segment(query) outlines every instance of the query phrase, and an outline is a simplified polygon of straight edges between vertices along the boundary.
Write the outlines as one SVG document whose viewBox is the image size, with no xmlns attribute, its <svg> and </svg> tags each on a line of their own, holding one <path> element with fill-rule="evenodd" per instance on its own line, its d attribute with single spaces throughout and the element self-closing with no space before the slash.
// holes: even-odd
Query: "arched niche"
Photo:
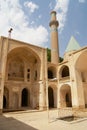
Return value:
<svg viewBox="0 0 87 130">
<path fill-rule="evenodd" d="M 6 70 L 7 76 L 8 77 L 7 80 L 11 80 L 22 81 L 27 80 L 29 82 L 31 80 L 35 80 L 35 75 L 36 77 L 35 73 L 37 70 L 37 80 L 41 79 L 40 78 L 41 66 L 41 60 L 39 56 L 31 49 L 27 47 L 28 48 L 24 47 L 18 47 L 14 49 L 9 52 L 7 58 L 7 66 Z M 27 79 L 24 79 L 25 78 Z"/>
<path fill-rule="evenodd" d="M 72 107 L 72 100 L 71 91 L 71 87 L 69 85 L 65 84 L 61 86 L 60 91 L 60 103 L 61 105 L 59 106 L 64 107 Z"/>
<path fill-rule="evenodd" d="M 54 108 L 54 92 L 52 87 L 48 87 L 48 98 L 49 108 Z"/>
<path fill-rule="evenodd" d="M 49 108 L 57 108 L 57 99 L 58 101 L 57 96 L 57 86 L 53 84 L 50 84 L 48 88 L 48 101 L 49 105 L 48 103 Z"/>
<path fill-rule="evenodd" d="M 24 107 L 28 107 L 29 105 L 30 94 L 27 88 L 25 88 L 22 90 L 21 99 L 21 106 Z"/>
<path fill-rule="evenodd" d="M 63 65 L 60 69 L 59 74 L 61 79 L 62 78 L 69 77 L 70 76 L 69 67 L 65 65 Z"/>
<path fill-rule="evenodd" d="M 48 66 L 48 79 L 52 79 L 57 77 L 56 68 L 54 66 L 50 66 L 49 68 Z"/>
</svg>

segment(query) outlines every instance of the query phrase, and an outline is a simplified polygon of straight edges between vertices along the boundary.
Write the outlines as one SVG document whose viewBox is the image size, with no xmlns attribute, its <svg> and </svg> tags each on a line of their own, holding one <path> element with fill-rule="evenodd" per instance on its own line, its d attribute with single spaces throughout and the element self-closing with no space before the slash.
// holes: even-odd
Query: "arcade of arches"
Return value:
<svg viewBox="0 0 87 130">
<path fill-rule="evenodd" d="M 8 109 L 12 108 L 17 109 L 23 107 L 29 107 L 36 108 L 38 101 L 37 102 L 38 97 L 36 99 L 36 95 L 38 96 L 38 94 L 33 94 L 35 93 L 33 92 L 38 90 L 33 90 L 33 87 L 31 82 L 36 81 L 39 79 L 40 73 L 40 62 L 38 62 L 39 59 L 32 54 L 32 52 L 29 53 L 30 57 L 29 59 L 25 56 L 29 54 L 28 53 L 26 50 L 23 55 L 22 51 L 24 51 L 21 47 L 19 51 L 19 49 L 16 50 L 16 54 L 14 50 L 8 55 L 7 65 L 6 72 L 6 79 L 8 82 L 6 87 L 6 84 L 4 88 L 3 103 L 3 107 L 4 109 Z M 59 92 L 60 98 L 58 99 L 57 96 L 57 86 L 53 85 L 50 85 L 48 88 L 48 98 L 49 108 L 55 108 L 57 107 L 57 103 L 59 99 L 60 101 L 60 107 L 72 107 L 72 97 L 71 86 L 65 84 L 61 86 Z M 85 103 L 85 107 L 87 107 L 87 68 L 87 51 L 86 51 L 80 55 L 76 63 L 77 72 L 79 77 L 78 78 L 80 82 L 82 82 L 81 90 L 83 90 L 83 94 L 84 94 L 82 98 L 83 98 Z M 63 65 L 60 69 L 59 75 L 62 79 L 70 76 L 69 69 L 69 67 L 65 65 Z M 57 77 L 56 68 L 52 66 L 50 67 L 48 67 L 48 79 L 52 79 L 56 77 Z M 22 85 L 21 86 L 21 82 L 27 82 L 26 86 L 24 89 L 24 84 Z M 13 85 L 15 87 L 12 87 L 12 80 L 16 82 Z M 83 64 L 82 64 L 85 60 L 84 67 Z M 82 96 L 81 94 L 80 92 L 80 96 Z M 9 98 L 12 97 L 12 99 Z M 35 104 L 33 102 L 34 100 Z M 35 97 L 33 96 L 35 95 Z"/>
<path fill-rule="evenodd" d="M 83 106 L 87 107 L 87 48 L 85 49 L 86 51 L 82 50 L 81 52 L 79 51 L 75 53 L 72 54 L 74 55 L 69 55 L 70 61 L 68 60 L 60 64 L 47 63 L 46 58 L 46 49 L 38 48 L 37 46 L 37 52 L 34 45 L 31 50 L 30 46 L 24 47 L 19 47 L 15 48 L 16 45 L 14 44 L 13 50 L 9 50 L 9 51 L 4 57 L 7 55 L 6 63 L 6 67 L 5 69 L 5 64 L 3 68 L 4 61 L 5 60 L 1 59 L 3 61 L 0 67 L 2 67 L 0 69 L 2 69 L 5 71 L 1 71 L 0 77 L 1 75 L 1 81 L 3 73 L 1 72 L 5 72 L 5 78 L 1 89 L 2 93 L 1 97 L 3 97 L 3 99 L 1 102 L 1 110 L 3 105 L 4 110 L 9 109 L 16 110 L 24 108 L 30 108 L 34 109 L 37 108 L 41 108 L 43 109 L 49 106 L 49 108 L 56 108 L 61 107 L 59 108 L 72 107 L 76 107 Z M 1 50 L 2 52 L 1 57 L 4 52 Z M 71 59 L 75 58 L 75 60 L 74 61 Z M 3 88 L 4 88 L 4 92 L 3 92 Z M 10 49 L 12 49 L 11 46 Z M 12 45 L 13 47 L 13 42 Z"/>
<path fill-rule="evenodd" d="M 17 93 L 19 92 L 14 92 L 10 91 L 10 89 L 5 87 L 4 90 L 3 103 L 3 108 L 6 109 L 10 109 L 8 108 L 12 109 L 10 108 L 17 109 L 19 108 L 19 104 L 21 109 L 22 106 L 23 107 L 30 107 L 30 93 L 28 89 L 26 88 L 24 88 L 21 92 L 21 94 Z M 10 98 L 11 93 L 12 94 L 13 95 L 11 100 Z M 19 99 L 21 99 L 21 103 L 20 104 Z"/>
</svg>

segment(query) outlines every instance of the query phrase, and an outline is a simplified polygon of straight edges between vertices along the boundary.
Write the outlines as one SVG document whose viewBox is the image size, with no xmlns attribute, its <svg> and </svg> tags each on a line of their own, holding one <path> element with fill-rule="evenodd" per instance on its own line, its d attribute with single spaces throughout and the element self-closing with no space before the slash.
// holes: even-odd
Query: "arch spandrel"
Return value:
<svg viewBox="0 0 87 130">
<path fill-rule="evenodd" d="M 61 90 L 63 87 L 69 88 L 68 87 L 71 89 L 71 85 L 67 83 L 68 84 L 62 84 L 60 87 Z"/>
<path fill-rule="evenodd" d="M 48 86 L 52 87 L 53 89 L 57 89 L 57 84 L 53 83 L 49 83 Z"/>
</svg>

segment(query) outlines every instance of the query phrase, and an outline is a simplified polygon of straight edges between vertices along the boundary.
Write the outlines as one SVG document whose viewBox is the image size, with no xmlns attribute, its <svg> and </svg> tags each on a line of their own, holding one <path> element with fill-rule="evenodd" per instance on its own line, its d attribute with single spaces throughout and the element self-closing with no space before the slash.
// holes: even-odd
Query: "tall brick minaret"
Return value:
<svg viewBox="0 0 87 130">
<path fill-rule="evenodd" d="M 58 30 L 57 29 L 59 25 L 58 21 L 56 19 L 56 13 L 57 12 L 53 11 L 51 13 L 51 20 L 49 24 L 49 25 L 51 29 L 51 62 L 55 64 L 58 64 L 59 62 L 59 53 L 58 40 Z"/>
</svg>

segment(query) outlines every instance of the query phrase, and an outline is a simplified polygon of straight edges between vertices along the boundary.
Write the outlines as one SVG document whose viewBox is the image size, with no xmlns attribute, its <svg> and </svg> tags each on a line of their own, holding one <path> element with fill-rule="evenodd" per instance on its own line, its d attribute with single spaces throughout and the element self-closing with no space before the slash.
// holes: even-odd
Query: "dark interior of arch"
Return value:
<svg viewBox="0 0 87 130">
<path fill-rule="evenodd" d="M 49 108 L 54 108 L 54 97 L 53 90 L 50 86 L 48 89 L 48 96 L 49 104 Z"/>
<path fill-rule="evenodd" d="M 66 98 L 66 103 L 67 107 L 72 107 L 71 96 L 71 94 L 67 93 L 66 92 L 65 100 Z"/>
<path fill-rule="evenodd" d="M 55 78 L 53 76 L 53 72 L 50 70 L 48 70 L 48 78 L 50 79 Z"/>
<path fill-rule="evenodd" d="M 25 87 L 22 92 L 22 106 L 26 107 L 27 105 L 28 107 L 28 91 Z"/>
<path fill-rule="evenodd" d="M 66 77 L 69 76 L 69 68 L 66 66 L 65 66 L 62 71 L 62 77 Z"/>
</svg>

